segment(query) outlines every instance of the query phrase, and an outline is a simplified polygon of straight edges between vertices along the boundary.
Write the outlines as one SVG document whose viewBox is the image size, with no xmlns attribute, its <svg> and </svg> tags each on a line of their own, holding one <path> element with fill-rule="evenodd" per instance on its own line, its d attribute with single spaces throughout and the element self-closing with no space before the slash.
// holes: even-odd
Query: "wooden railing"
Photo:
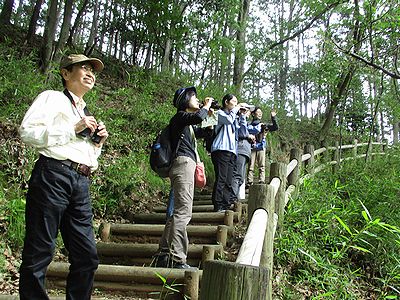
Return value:
<svg viewBox="0 0 400 300">
<path fill-rule="evenodd" d="M 349 160 L 360 158 L 370 159 L 373 155 L 384 154 L 388 143 L 359 143 L 355 142 L 351 145 L 341 145 L 337 144 L 333 147 L 325 147 L 315 150 L 313 145 L 306 145 L 303 152 L 299 149 L 292 149 L 290 153 L 290 160 L 288 164 L 280 162 L 270 164 L 270 184 L 255 184 L 250 187 L 248 198 L 248 228 L 235 263 L 223 261 L 208 261 L 204 263 L 200 300 L 237 300 L 244 299 L 249 300 L 272 299 L 273 242 L 276 230 L 282 230 L 282 224 L 284 217 L 284 210 L 289 200 L 297 194 L 300 186 L 306 179 L 327 168 L 332 166 L 332 172 L 336 172 L 340 163 Z M 342 151 L 352 149 L 352 154 L 342 158 Z M 367 147 L 366 152 L 360 155 L 358 149 Z M 373 153 L 373 146 L 380 146 L 379 152 Z M 302 170 L 304 176 L 299 176 Z"/>
</svg>

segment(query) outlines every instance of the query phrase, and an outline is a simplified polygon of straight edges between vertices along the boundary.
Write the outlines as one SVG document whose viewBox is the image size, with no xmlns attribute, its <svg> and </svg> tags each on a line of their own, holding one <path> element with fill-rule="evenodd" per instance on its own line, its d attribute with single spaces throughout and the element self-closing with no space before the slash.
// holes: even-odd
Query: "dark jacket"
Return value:
<svg viewBox="0 0 400 300">
<path fill-rule="evenodd" d="M 194 141 L 190 132 L 189 125 L 195 125 L 200 123 L 207 117 L 208 111 L 202 108 L 195 113 L 190 113 L 183 111 L 179 111 L 171 118 L 170 123 L 171 136 L 172 146 L 175 150 L 179 139 L 183 135 L 182 141 L 180 144 L 177 154 L 177 156 L 184 156 L 189 157 L 196 161 L 195 149 L 195 145 Z"/>
<path fill-rule="evenodd" d="M 247 126 L 247 124 L 241 124 L 241 125 L 238 131 L 238 145 L 237 152 L 238 150 L 238 155 L 242 155 L 246 157 L 248 159 L 250 159 L 251 155 L 251 144 L 249 141 L 249 132 Z"/>
<path fill-rule="evenodd" d="M 262 128 L 260 120 L 254 120 L 249 124 L 252 129 L 248 129 L 250 133 L 255 135 L 256 141 L 252 146 L 252 150 L 255 151 L 260 151 L 266 149 L 267 147 L 265 136 L 266 132 L 270 131 L 271 132 L 275 131 L 279 129 L 276 116 L 275 117 L 271 117 L 271 121 L 272 123 L 265 124 L 265 128 Z"/>
</svg>

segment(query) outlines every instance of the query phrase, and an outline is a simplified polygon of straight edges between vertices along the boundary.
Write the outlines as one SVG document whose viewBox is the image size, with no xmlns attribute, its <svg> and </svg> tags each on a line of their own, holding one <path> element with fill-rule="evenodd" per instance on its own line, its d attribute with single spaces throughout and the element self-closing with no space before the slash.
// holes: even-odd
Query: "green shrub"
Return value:
<svg viewBox="0 0 400 300">
<path fill-rule="evenodd" d="M 276 254 L 277 265 L 285 269 L 284 278 L 294 287 L 280 293 L 300 294 L 306 290 L 316 299 L 365 299 L 376 293 L 381 297 L 390 297 L 397 294 L 396 289 L 400 284 L 400 230 L 397 223 L 400 218 L 399 188 L 400 170 L 397 158 L 389 155 L 377 158 L 366 165 L 360 160 L 355 163 L 344 163 L 338 174 L 334 175 L 327 173 L 319 174 L 314 178 L 304 182 L 298 199 L 289 204 L 282 236 L 276 246 Z M 353 290 L 358 285 L 358 293 Z M 285 299 L 297 299 L 289 298 L 286 294 Z"/>
</svg>

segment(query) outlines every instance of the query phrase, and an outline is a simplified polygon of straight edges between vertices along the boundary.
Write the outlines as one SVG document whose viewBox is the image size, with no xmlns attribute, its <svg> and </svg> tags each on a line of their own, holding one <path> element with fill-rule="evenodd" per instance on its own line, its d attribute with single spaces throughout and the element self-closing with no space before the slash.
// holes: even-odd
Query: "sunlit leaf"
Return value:
<svg viewBox="0 0 400 300">
<path fill-rule="evenodd" d="M 353 235 L 353 234 L 350 229 L 339 216 L 335 215 L 335 217 L 345 230 L 351 235 Z"/>
</svg>

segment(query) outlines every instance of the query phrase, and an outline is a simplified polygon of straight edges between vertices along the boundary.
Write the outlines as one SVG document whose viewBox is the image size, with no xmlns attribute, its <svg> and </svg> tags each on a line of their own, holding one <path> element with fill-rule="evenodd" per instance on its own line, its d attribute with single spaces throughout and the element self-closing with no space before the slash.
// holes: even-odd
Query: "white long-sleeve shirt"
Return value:
<svg viewBox="0 0 400 300">
<path fill-rule="evenodd" d="M 83 109 L 85 105 L 84 101 L 72 93 L 70 93 L 77 104 L 75 108 L 64 92 L 49 90 L 39 94 L 25 115 L 19 130 L 20 135 L 23 142 L 36 148 L 40 154 L 59 160 L 63 160 L 68 159 L 72 161 L 90 166 L 92 171 L 98 168 L 98 158 L 101 152 L 101 148 L 97 147 L 87 138 L 83 138 L 76 135 L 74 128 L 75 124 L 79 122 L 81 118 L 84 114 Z"/>
</svg>

